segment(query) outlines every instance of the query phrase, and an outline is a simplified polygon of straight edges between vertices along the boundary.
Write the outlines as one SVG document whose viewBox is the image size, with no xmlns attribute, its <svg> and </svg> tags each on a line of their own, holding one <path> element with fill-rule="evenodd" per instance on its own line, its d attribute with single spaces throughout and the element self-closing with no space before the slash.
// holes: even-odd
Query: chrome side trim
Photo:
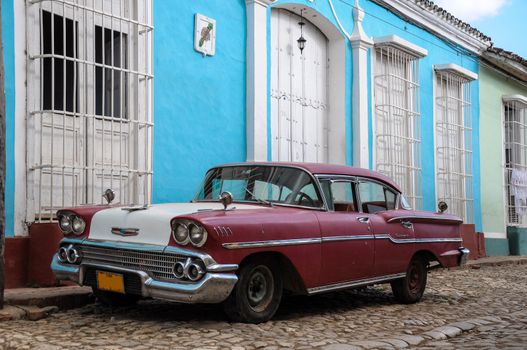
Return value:
<svg viewBox="0 0 527 350">
<path fill-rule="evenodd" d="M 388 219 L 386 222 L 391 223 L 395 221 L 402 220 L 410 219 L 408 220 L 415 219 L 421 219 L 437 221 L 450 221 L 460 223 L 464 222 L 463 221 L 459 219 L 458 220 L 454 219 L 448 219 L 435 216 L 424 216 L 410 215 L 407 215 L 403 216 L 399 216 Z"/>
<path fill-rule="evenodd" d="M 358 287 L 380 283 L 406 277 L 406 273 L 398 273 L 396 274 L 388 275 L 371 278 L 352 281 L 344 282 L 322 286 L 310 288 L 306 289 L 309 295 L 325 292 L 342 290 L 344 289 Z"/>
<path fill-rule="evenodd" d="M 374 239 L 387 239 L 396 244 L 400 244 L 423 243 L 445 243 L 462 242 L 462 238 L 420 238 L 400 239 L 394 238 L 389 234 L 376 234 Z"/>
<path fill-rule="evenodd" d="M 280 246 L 301 245 L 310 244 L 321 243 L 321 238 L 302 238 L 300 239 L 276 240 L 261 241 L 247 242 L 243 242 L 223 243 L 222 246 L 227 249 L 237 249 L 250 248 L 273 247 Z"/>
<path fill-rule="evenodd" d="M 324 237 L 320 240 L 323 242 L 332 242 L 340 241 L 361 240 L 370 240 L 375 238 L 374 235 L 350 235 L 348 236 L 338 236 Z"/>
<path fill-rule="evenodd" d="M 297 245 L 312 244 L 320 243 L 343 241 L 360 240 L 383 239 L 387 239 L 396 244 L 427 243 L 441 243 L 462 242 L 462 238 L 420 238 L 400 239 L 394 238 L 389 234 L 379 234 L 375 235 L 349 235 L 333 236 L 318 238 L 306 238 L 300 239 L 278 240 L 259 241 L 249 242 L 241 242 L 223 243 L 222 246 L 227 249 L 235 249 L 254 248 L 271 247 Z"/>
</svg>

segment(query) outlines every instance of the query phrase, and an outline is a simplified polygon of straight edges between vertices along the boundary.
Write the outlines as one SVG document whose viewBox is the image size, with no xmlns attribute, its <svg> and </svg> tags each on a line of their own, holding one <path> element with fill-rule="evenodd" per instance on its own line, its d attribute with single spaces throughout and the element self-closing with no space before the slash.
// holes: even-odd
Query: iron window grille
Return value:
<svg viewBox="0 0 527 350">
<path fill-rule="evenodd" d="M 151 203 L 152 157 L 152 89 L 153 85 L 152 62 L 152 0 L 26 0 L 27 78 L 27 222 L 53 220 L 56 210 L 61 207 L 103 203 L 101 195 L 106 188 L 112 188 L 116 193 L 115 203 L 132 204 Z"/>
<path fill-rule="evenodd" d="M 374 71 L 374 99 L 375 103 L 374 132 L 375 169 L 380 172 L 390 177 L 400 185 L 403 192 L 413 208 L 420 209 L 422 205 L 422 185 L 420 119 L 419 59 L 413 55 L 392 46 L 376 47 Z"/>
<path fill-rule="evenodd" d="M 509 99 L 504 98 L 503 108 L 504 118 L 504 138 L 505 166 L 504 170 L 507 220 L 507 224 L 511 226 L 527 226 L 527 120 L 527 98 L 523 97 L 517 99 L 513 98 Z"/>
<path fill-rule="evenodd" d="M 436 164 L 437 198 L 441 201 L 445 201 L 449 207 L 449 212 L 463 218 L 465 223 L 474 223 L 474 207 L 473 184 L 472 120 L 471 83 L 466 77 L 449 72 L 436 71 L 435 124 Z"/>
</svg>

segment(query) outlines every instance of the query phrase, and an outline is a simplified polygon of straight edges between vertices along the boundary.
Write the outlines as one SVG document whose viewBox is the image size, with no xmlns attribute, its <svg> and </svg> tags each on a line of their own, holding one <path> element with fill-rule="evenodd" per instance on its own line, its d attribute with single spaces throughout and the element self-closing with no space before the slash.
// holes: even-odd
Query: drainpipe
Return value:
<svg viewBox="0 0 527 350">
<path fill-rule="evenodd" d="M 5 172 L 6 168 L 5 159 L 5 104 L 4 77 L 3 43 L 0 46 L 0 309 L 2 309 L 4 305 L 5 268 L 4 263 L 5 239 Z M 2 25 L 1 16 L 2 11 L 0 2 L 0 38 L 2 38 L 2 34 L 1 25 Z"/>
</svg>

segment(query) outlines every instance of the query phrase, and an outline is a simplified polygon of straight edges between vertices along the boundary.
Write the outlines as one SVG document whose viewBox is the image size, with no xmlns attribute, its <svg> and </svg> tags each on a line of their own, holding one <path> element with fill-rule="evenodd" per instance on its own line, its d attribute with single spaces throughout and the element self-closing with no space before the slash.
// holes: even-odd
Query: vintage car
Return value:
<svg viewBox="0 0 527 350">
<path fill-rule="evenodd" d="M 284 291 L 308 295 L 389 282 L 396 299 L 403 303 L 413 303 L 421 300 L 427 281 L 427 272 L 430 266 L 454 267 L 465 263 L 469 251 L 463 247 L 460 235 L 461 218 L 444 213 L 444 204 L 437 213 L 412 210 L 397 184 L 384 175 L 363 169 L 337 165 L 297 163 L 243 163 L 219 166 L 209 170 L 196 196 L 192 202 L 138 206 L 103 205 L 65 209 L 57 212 L 59 225 L 65 236 L 50 266 L 58 278 L 89 286 L 101 302 L 116 305 L 130 304 L 141 298 L 155 298 L 186 303 L 223 303 L 227 316 L 234 321 L 257 323 L 269 320 L 277 311 Z"/>
</svg>

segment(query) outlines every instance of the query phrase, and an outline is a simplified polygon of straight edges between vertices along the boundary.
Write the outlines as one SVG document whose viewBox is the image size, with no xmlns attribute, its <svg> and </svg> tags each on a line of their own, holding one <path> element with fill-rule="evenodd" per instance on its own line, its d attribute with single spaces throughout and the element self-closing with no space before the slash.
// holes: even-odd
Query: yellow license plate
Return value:
<svg viewBox="0 0 527 350">
<path fill-rule="evenodd" d="M 121 293 L 125 294 L 124 283 L 124 279 L 122 274 L 115 273 L 103 271 L 97 271 L 97 281 L 98 289 L 108 291 Z"/>
</svg>

